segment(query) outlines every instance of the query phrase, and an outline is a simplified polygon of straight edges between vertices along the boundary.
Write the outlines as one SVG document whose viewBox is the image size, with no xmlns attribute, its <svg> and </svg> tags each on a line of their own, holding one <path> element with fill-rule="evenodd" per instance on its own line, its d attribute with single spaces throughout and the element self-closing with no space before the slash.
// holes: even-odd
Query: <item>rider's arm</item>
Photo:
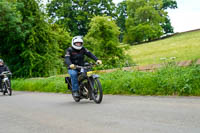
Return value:
<svg viewBox="0 0 200 133">
<path fill-rule="evenodd" d="M 72 63 L 70 59 L 70 49 L 69 47 L 66 51 L 65 57 L 65 61 L 68 66 L 69 67 Z"/>
<path fill-rule="evenodd" d="M 8 71 L 11 72 L 7 66 L 5 66 L 4 71 Z"/>
<path fill-rule="evenodd" d="M 85 55 L 86 55 L 96 61 L 99 59 L 87 49 L 85 48 L 84 47 L 85 51 Z"/>
</svg>

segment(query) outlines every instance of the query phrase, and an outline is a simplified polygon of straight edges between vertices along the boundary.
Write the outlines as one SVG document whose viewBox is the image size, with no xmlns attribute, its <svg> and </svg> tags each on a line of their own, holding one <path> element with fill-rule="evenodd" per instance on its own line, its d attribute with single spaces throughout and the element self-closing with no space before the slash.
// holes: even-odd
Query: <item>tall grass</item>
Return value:
<svg viewBox="0 0 200 133">
<path fill-rule="evenodd" d="M 187 95 L 200 96 L 200 66 L 184 67 L 177 67 L 173 66 L 175 67 L 166 67 L 158 70 L 154 72 L 138 72 L 140 71 L 130 72 L 122 71 L 114 72 L 110 74 L 103 74 L 101 80 L 102 78 L 102 83 L 104 88 L 104 92 L 106 93 L 113 94 L 128 94 L 149 95 Z"/>
<path fill-rule="evenodd" d="M 103 88 L 104 94 L 126 94 L 149 95 L 183 95 L 200 96 L 200 66 L 181 67 L 171 66 L 166 66 L 166 67 L 158 70 L 154 72 L 126 71 L 118 71 L 110 73 L 102 74 L 100 75 L 100 79 Z M 49 77 L 51 78 L 31 79 L 17 79 L 12 81 L 14 90 L 29 91 L 53 92 L 60 92 L 64 93 L 67 89 L 67 86 L 64 81 L 64 77 Z"/>
<path fill-rule="evenodd" d="M 66 86 L 64 78 L 60 77 L 51 77 L 47 78 L 40 78 L 24 79 L 18 79 L 12 80 L 12 87 L 14 90 L 23 91 L 30 91 L 47 92 L 56 92 L 56 93 L 60 92 L 62 93 L 66 92 Z"/>
<path fill-rule="evenodd" d="M 176 57 L 176 61 L 193 60 L 200 58 L 199 50 L 200 48 L 200 29 L 199 31 L 195 31 L 186 33 L 181 33 L 166 39 L 161 40 L 148 43 L 140 44 L 142 45 L 131 46 L 129 50 L 127 50 L 127 52 L 132 58 L 135 63 L 139 65 L 155 64 L 162 63 L 162 60 L 159 59 L 164 58 Z"/>
</svg>

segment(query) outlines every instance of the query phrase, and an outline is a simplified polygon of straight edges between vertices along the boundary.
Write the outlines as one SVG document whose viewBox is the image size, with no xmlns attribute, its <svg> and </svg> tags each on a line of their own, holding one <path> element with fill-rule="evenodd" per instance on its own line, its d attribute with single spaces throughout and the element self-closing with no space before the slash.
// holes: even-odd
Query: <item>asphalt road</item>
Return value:
<svg viewBox="0 0 200 133">
<path fill-rule="evenodd" d="M 15 92 L 13 96 L 4 96 L 0 94 L 0 133 L 200 133 L 200 97 L 162 97 L 140 96 L 119 96 L 105 95 L 102 104 L 96 104 L 91 101 L 83 100 L 79 103 L 75 103 L 70 95 L 65 94 L 43 93 Z"/>
</svg>

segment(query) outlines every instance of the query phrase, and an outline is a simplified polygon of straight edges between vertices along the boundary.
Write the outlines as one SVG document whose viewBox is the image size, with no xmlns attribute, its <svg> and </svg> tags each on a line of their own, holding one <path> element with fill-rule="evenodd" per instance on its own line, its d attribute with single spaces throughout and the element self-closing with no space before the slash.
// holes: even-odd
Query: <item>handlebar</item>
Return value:
<svg viewBox="0 0 200 133">
<path fill-rule="evenodd" d="M 91 66 L 80 66 L 76 65 L 75 68 L 82 69 L 88 69 L 93 67 Z"/>
<path fill-rule="evenodd" d="M 75 65 L 75 69 L 80 69 L 80 73 L 83 73 L 91 71 L 92 67 L 96 66 L 98 64 L 88 64 L 84 66 Z"/>
<path fill-rule="evenodd" d="M 97 65 L 98 64 L 89 64 L 85 66 L 83 66 L 75 65 L 75 68 L 82 69 L 89 69 Z"/>
<path fill-rule="evenodd" d="M 12 75 L 13 74 L 9 71 L 5 71 L 1 73 L 0 76 L 8 75 Z"/>
</svg>

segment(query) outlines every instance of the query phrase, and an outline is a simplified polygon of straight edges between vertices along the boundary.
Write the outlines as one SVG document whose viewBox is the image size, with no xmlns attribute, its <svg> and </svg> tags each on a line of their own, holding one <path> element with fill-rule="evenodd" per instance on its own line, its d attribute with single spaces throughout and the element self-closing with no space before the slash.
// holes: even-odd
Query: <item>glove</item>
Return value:
<svg viewBox="0 0 200 133">
<path fill-rule="evenodd" d="M 102 61 L 101 60 L 97 60 L 96 63 L 98 64 L 102 64 Z"/>
<path fill-rule="evenodd" d="M 71 69 L 75 69 L 76 68 L 74 64 L 72 64 L 69 66 Z"/>
</svg>

